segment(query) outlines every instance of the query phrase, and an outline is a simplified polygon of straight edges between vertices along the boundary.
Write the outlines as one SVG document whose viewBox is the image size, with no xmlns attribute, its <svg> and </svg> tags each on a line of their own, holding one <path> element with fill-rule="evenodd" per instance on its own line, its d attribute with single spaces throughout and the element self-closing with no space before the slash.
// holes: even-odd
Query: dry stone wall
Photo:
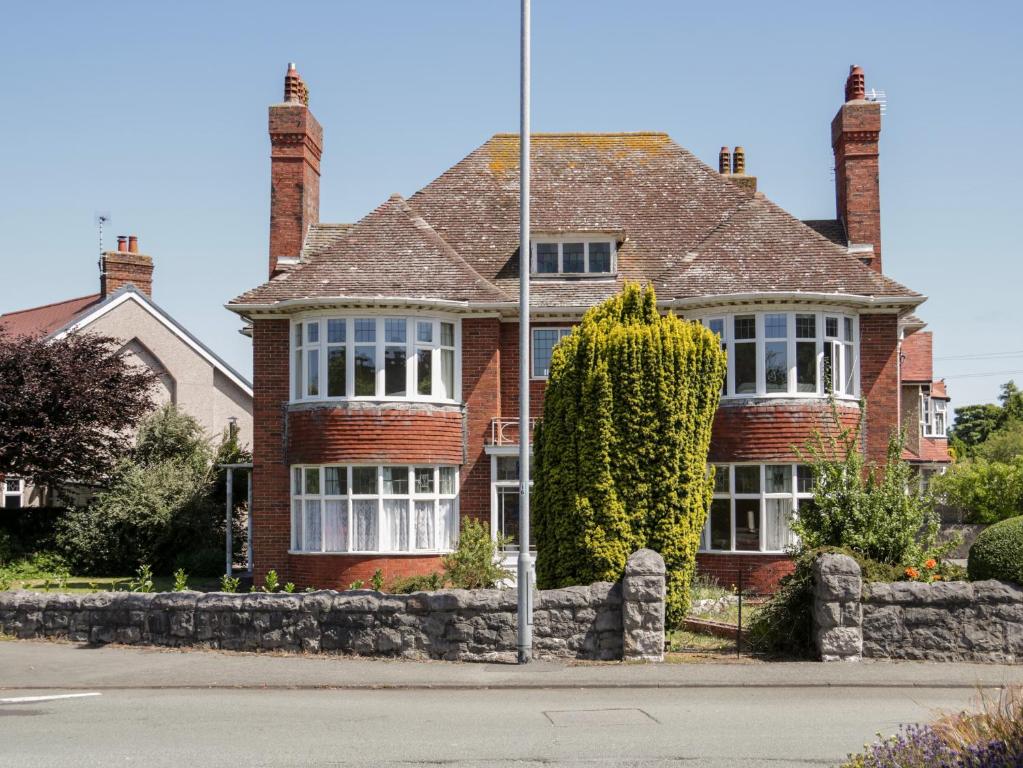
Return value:
<svg viewBox="0 0 1023 768">
<path fill-rule="evenodd" d="M 859 567 L 850 557 L 829 554 L 817 559 L 814 568 L 814 608 L 815 638 L 822 661 L 868 658 L 1023 663 L 1023 587 L 997 581 L 923 583 L 917 582 L 874 583 L 862 584 Z"/>
<path fill-rule="evenodd" d="M 516 592 L 512 590 L 449 590 L 398 595 L 359 590 L 342 592 L 324 591 L 300 594 L 241 594 L 182 592 L 148 594 L 107 592 L 79 595 L 0 592 L 0 633 L 26 638 L 60 638 L 96 644 L 113 643 L 203 647 L 245 651 L 278 650 L 462 661 L 516 661 Z M 657 554 L 640 557 L 641 567 L 631 573 L 638 582 L 604 583 L 535 592 L 534 597 L 534 649 L 537 658 L 628 659 L 654 659 L 664 652 L 664 564 Z"/>
</svg>

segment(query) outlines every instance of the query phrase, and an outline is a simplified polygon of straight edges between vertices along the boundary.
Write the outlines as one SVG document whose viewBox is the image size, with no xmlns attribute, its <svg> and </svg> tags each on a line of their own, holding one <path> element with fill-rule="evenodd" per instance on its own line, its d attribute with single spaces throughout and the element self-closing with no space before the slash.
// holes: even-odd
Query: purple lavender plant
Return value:
<svg viewBox="0 0 1023 768">
<path fill-rule="evenodd" d="M 898 733 L 871 746 L 863 753 L 851 756 L 846 765 L 850 768 L 1023 768 L 1023 753 L 1009 748 L 1003 741 L 993 740 L 984 744 L 972 745 L 964 751 L 951 746 L 929 725 L 910 725 L 902 727 Z"/>
</svg>

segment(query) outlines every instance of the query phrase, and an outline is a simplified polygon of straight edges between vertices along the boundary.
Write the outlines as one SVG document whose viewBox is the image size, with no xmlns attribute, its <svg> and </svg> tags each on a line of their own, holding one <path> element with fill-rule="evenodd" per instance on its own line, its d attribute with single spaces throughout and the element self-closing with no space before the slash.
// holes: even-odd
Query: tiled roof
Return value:
<svg viewBox="0 0 1023 768">
<path fill-rule="evenodd" d="M 0 315 L 0 331 L 14 336 L 33 335 L 47 335 L 68 325 L 101 301 L 100 293 Z"/>
<path fill-rule="evenodd" d="M 948 399 L 947 391 L 944 379 L 932 381 L 931 386 L 931 395 L 933 398 Z"/>
<path fill-rule="evenodd" d="M 936 438 L 920 437 L 919 451 L 913 451 L 908 448 L 903 448 L 902 459 L 912 462 L 937 463 L 951 463 L 951 456 L 948 449 L 948 440 L 944 438 Z"/>
<path fill-rule="evenodd" d="M 619 238 L 618 273 L 615 278 L 535 278 L 530 285 L 534 307 L 587 306 L 615 293 L 626 279 L 654 282 L 660 299 L 684 299 L 735 293 L 772 292 L 843 293 L 876 297 L 923 297 L 868 268 L 845 248 L 763 198 L 733 184 L 662 133 L 619 133 L 611 134 L 534 134 L 531 194 L 533 232 L 602 232 Z M 322 225 L 310 232 L 300 265 L 234 300 L 233 304 L 269 304 L 286 299 L 377 296 L 485 301 L 515 301 L 518 293 L 518 146 L 518 134 L 497 134 L 405 202 L 395 197 L 349 229 L 329 230 Z"/>
<path fill-rule="evenodd" d="M 801 220 L 804 224 L 813 229 L 824 237 L 841 246 L 846 247 L 848 242 L 844 227 L 841 221 L 837 219 L 826 219 L 824 220 Z"/>
<path fill-rule="evenodd" d="M 918 331 L 907 336 L 902 343 L 902 350 L 901 379 L 905 382 L 931 382 L 933 378 L 932 353 L 932 333 L 928 331 Z"/>
<path fill-rule="evenodd" d="M 340 231 L 328 242 L 322 242 L 323 229 L 316 232 L 318 251 L 304 250 L 302 263 L 277 276 L 262 286 L 235 299 L 234 304 L 264 303 L 297 298 L 329 298 L 340 297 L 377 298 L 394 297 L 493 302 L 505 301 L 507 297 L 477 273 L 419 216 L 414 212 L 400 195 L 393 195 L 389 200 L 351 227 Z"/>
</svg>

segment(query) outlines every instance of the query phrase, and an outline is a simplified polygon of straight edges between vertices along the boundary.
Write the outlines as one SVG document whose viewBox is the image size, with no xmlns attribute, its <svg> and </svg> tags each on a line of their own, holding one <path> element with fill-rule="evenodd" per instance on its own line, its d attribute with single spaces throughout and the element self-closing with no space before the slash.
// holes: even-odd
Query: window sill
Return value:
<svg viewBox="0 0 1023 768">
<path fill-rule="evenodd" d="M 398 404 L 421 405 L 450 406 L 461 406 L 462 402 L 455 400 L 422 398 L 418 399 L 393 397 L 389 398 L 364 397 L 342 398 L 332 398 L 289 400 L 287 406 L 307 406 L 353 404 L 368 405 L 391 405 Z"/>
<path fill-rule="evenodd" d="M 441 550 L 392 551 L 309 551 L 288 549 L 288 555 L 307 556 L 347 556 L 398 557 L 414 557 L 418 556 L 437 557 L 449 554 L 453 551 L 449 549 Z"/>
<path fill-rule="evenodd" d="M 619 273 L 530 273 L 530 280 L 538 280 L 542 281 L 553 280 L 570 280 L 574 281 L 585 280 L 612 281 L 617 279 Z"/>
<path fill-rule="evenodd" d="M 748 555 L 775 556 L 782 555 L 791 556 L 791 554 L 785 550 L 750 551 L 746 550 L 702 550 L 697 550 L 697 554 L 722 555 Z"/>
<path fill-rule="evenodd" d="M 762 394 L 737 394 L 720 396 L 720 403 L 737 403 L 755 401 L 776 401 L 780 400 L 801 401 L 811 401 L 815 402 L 826 401 L 830 396 L 826 394 L 804 393 L 766 393 Z M 835 400 L 839 402 L 859 403 L 859 395 L 834 395 Z"/>
</svg>

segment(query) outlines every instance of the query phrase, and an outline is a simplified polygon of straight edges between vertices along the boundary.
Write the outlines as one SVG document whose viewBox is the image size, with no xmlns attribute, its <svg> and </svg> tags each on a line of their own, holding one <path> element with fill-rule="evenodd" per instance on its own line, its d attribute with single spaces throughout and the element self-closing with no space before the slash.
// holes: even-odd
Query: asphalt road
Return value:
<svg viewBox="0 0 1023 768">
<path fill-rule="evenodd" d="M 977 693 L 970 680 L 987 685 L 1019 677 L 1018 668 L 935 665 L 863 665 L 860 676 L 875 683 L 858 684 L 843 665 L 731 665 L 601 666 L 531 665 L 527 673 L 477 665 L 418 664 L 116 649 L 78 650 L 74 646 L 39 643 L 0 643 L 0 765 L 22 768 L 65 766 L 300 766 L 427 765 L 462 766 L 603 765 L 766 766 L 835 765 L 879 731 L 890 734 L 902 723 L 929 719 L 937 709 L 954 710 L 969 706 Z M 80 697 L 11 702 L 26 697 L 52 697 L 68 692 Z M 468 679 L 492 675 L 490 688 L 469 684 Z M 791 684 L 777 685 L 777 678 L 787 672 Z M 401 688 L 400 679 L 414 681 L 411 688 Z M 668 687 L 649 687 L 659 677 Z M 228 671 L 213 680 L 217 667 Z"/>
</svg>

